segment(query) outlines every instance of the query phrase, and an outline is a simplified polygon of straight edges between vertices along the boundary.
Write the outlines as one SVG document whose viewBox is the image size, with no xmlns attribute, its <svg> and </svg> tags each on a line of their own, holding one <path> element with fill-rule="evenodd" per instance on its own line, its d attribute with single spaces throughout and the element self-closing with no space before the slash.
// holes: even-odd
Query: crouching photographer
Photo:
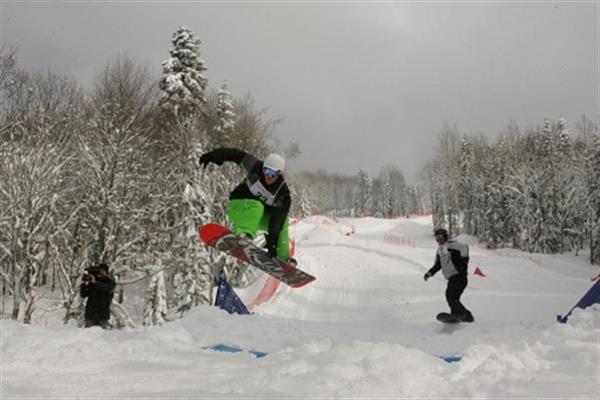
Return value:
<svg viewBox="0 0 600 400">
<path fill-rule="evenodd" d="M 80 289 L 80 295 L 84 298 L 88 298 L 85 309 L 85 328 L 98 325 L 105 329 L 109 328 L 108 321 L 110 317 L 110 308 L 116 284 L 115 280 L 109 276 L 109 266 L 103 263 L 96 266 L 90 267 L 86 269 L 82 278 L 82 283 Z"/>
</svg>

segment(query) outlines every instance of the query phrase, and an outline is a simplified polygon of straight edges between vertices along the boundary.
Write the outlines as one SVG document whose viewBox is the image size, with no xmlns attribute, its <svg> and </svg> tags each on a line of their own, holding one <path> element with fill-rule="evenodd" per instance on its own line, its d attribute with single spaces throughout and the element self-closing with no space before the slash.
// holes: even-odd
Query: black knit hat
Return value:
<svg viewBox="0 0 600 400">
<path fill-rule="evenodd" d="M 439 228 L 434 231 L 434 236 L 443 236 L 447 241 L 448 237 L 448 233 L 447 230 L 442 228 Z"/>
</svg>

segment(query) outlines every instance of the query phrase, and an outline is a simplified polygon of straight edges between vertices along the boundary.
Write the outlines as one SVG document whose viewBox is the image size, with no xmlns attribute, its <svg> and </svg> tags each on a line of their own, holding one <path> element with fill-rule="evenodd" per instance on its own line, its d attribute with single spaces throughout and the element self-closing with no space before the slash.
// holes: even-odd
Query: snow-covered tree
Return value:
<svg viewBox="0 0 600 400">
<path fill-rule="evenodd" d="M 382 186 L 382 205 L 381 212 L 384 217 L 389 218 L 393 217 L 394 213 L 393 189 L 389 173 L 386 174 L 383 181 Z"/>
<path fill-rule="evenodd" d="M 16 97 L 10 95 L 11 88 L 16 82 L 15 77 L 18 73 L 16 66 L 16 49 L 11 49 L 7 50 L 4 48 L 0 47 L 0 98 L 3 100 L 0 105 L 0 130 L 6 129 L 11 123 L 15 123 L 14 119 L 11 121 L 9 104 L 11 101 L 6 101 L 11 98 L 12 102 L 18 101 Z"/>
<path fill-rule="evenodd" d="M 462 138 L 461 143 L 459 165 L 459 181 L 457 182 L 458 202 L 463 214 L 463 227 L 466 232 L 472 234 L 473 232 L 475 223 L 474 218 L 475 194 L 473 190 L 474 178 L 474 153 L 470 139 L 466 135 Z"/>
<path fill-rule="evenodd" d="M 204 151 L 201 145 L 197 144 L 183 160 L 179 158 L 173 162 L 178 166 L 178 175 L 176 179 L 167 177 L 164 183 L 167 189 L 163 200 L 166 213 L 160 215 L 162 225 L 168 227 L 169 239 L 168 243 L 157 243 L 163 249 L 163 263 L 172 269 L 172 273 L 175 277 L 175 297 L 174 302 L 181 313 L 201 304 L 209 303 L 210 291 L 214 278 L 214 265 L 212 252 L 199 244 L 197 228 L 210 221 L 215 221 L 214 213 L 214 207 L 223 207 L 220 201 L 214 197 L 219 183 L 216 179 L 208 179 L 205 172 L 197 166 L 197 159 Z"/>
<path fill-rule="evenodd" d="M 12 319 L 19 319 L 22 315 L 24 323 L 30 322 L 37 297 L 36 288 L 43 262 L 48 255 L 46 243 L 52 232 L 50 221 L 54 203 L 58 201 L 62 166 L 66 157 L 64 147 L 48 139 L 49 133 L 47 127 L 42 127 L 42 131 L 36 132 L 30 130 L 18 132 L 11 130 L 5 131 L 0 144 L 0 187 L 0 264 L 0 272 L 6 286 L 13 295 L 13 304 Z M 16 141 L 10 137 L 14 132 L 23 135 L 24 142 Z M 21 309 L 24 299 L 25 307 Z"/>
<path fill-rule="evenodd" d="M 161 270 L 153 276 L 146 292 L 146 305 L 144 310 L 143 323 L 144 326 L 148 326 L 161 325 L 165 322 L 168 310 L 167 305 L 167 296 L 165 283 L 164 272 Z"/>
<path fill-rule="evenodd" d="M 381 188 L 382 204 L 385 204 L 382 211 L 382 215 L 388 215 L 391 217 L 403 215 L 408 211 L 410 200 L 410 193 L 408 192 L 404 176 L 401 170 L 391 165 L 381 169 L 378 180 L 380 181 Z M 385 208 L 390 206 L 390 208 L 386 213 Z"/>
<path fill-rule="evenodd" d="M 270 146 L 266 146 L 268 142 L 273 130 L 282 119 L 270 120 L 265 120 L 264 116 L 267 109 L 257 109 L 255 102 L 249 95 L 243 98 L 234 100 L 234 107 L 236 115 L 235 126 L 235 140 L 231 144 L 232 146 L 243 149 L 249 153 L 256 155 L 257 157 L 266 156 L 271 150 Z"/>
<path fill-rule="evenodd" d="M 304 189 L 300 197 L 298 208 L 300 217 L 305 218 L 312 215 L 313 209 L 314 208 L 310 192 L 310 189 Z"/>
<path fill-rule="evenodd" d="M 0 85 L 7 85 L 2 87 L 2 125 L 0 129 L 0 222 L 0 275 L 3 281 L 3 295 L 10 294 L 13 298 L 12 318 L 22 318 L 24 322 L 31 322 L 37 297 L 37 287 L 50 282 L 52 289 L 56 288 L 59 275 L 54 261 L 58 259 L 52 243 L 72 220 L 74 208 L 65 206 L 73 189 L 67 179 L 73 175 L 70 169 L 73 133 L 81 126 L 76 122 L 81 116 L 81 92 L 71 80 L 49 73 L 31 74 L 16 70 L 12 60 L 5 66 L 5 60 L 0 60 Z"/>
<path fill-rule="evenodd" d="M 458 187 L 457 183 L 460 178 L 458 159 L 460 148 L 460 138 L 457 127 L 453 127 L 446 123 L 439 134 L 436 149 L 438 156 L 435 171 L 437 190 L 441 192 L 439 197 L 443 202 L 443 206 L 448 232 L 452 237 L 460 233 L 458 195 Z M 438 208 L 441 206 L 434 206 Z"/>
<path fill-rule="evenodd" d="M 232 146 L 232 142 L 234 141 L 235 131 L 235 121 L 236 117 L 231 95 L 229 91 L 227 82 L 223 82 L 217 96 L 217 107 L 216 111 L 217 117 L 217 122 L 214 128 L 214 135 L 215 147 L 221 147 Z"/>
<path fill-rule="evenodd" d="M 370 215 L 373 211 L 374 206 L 373 189 L 373 180 L 365 170 L 361 169 L 358 174 L 359 183 L 357 190 L 357 202 L 356 208 L 359 215 Z"/>
<path fill-rule="evenodd" d="M 421 188 L 417 186 L 406 186 L 403 191 L 403 196 L 405 200 L 405 207 L 397 215 L 407 215 L 416 214 L 422 211 L 422 203 L 423 199 L 421 197 Z"/>
<path fill-rule="evenodd" d="M 364 175 L 365 179 L 363 188 L 365 192 L 364 193 L 364 200 L 363 207 L 365 215 L 372 215 L 374 208 L 374 183 L 372 178 L 369 174 Z"/>
<path fill-rule="evenodd" d="M 148 138 L 150 130 L 149 108 L 152 90 L 146 69 L 126 58 L 119 58 L 112 64 L 108 65 L 98 78 L 89 109 L 92 114 L 85 130 L 78 135 L 80 158 L 79 166 L 80 172 L 74 178 L 85 195 L 83 200 L 87 223 L 93 236 L 93 247 L 88 255 L 90 263 L 108 262 L 114 266 L 130 266 L 129 256 L 136 253 L 136 247 L 144 242 L 146 232 L 135 227 L 143 219 L 146 209 L 141 206 L 152 188 L 151 177 L 146 171 L 154 167 L 149 157 L 151 150 Z"/>
<path fill-rule="evenodd" d="M 210 304 L 211 302 L 207 294 L 207 288 L 210 288 L 210 282 L 206 285 L 202 284 L 206 281 L 205 275 L 207 277 L 197 265 L 193 265 L 175 276 L 175 283 L 178 289 L 176 298 L 177 310 L 182 315 L 187 311 L 201 304 Z"/>
<path fill-rule="evenodd" d="M 585 157 L 586 163 L 586 180 L 588 189 L 587 194 L 587 213 L 587 224 L 589 227 L 589 233 L 591 253 L 591 262 L 600 265 L 600 136 L 596 127 L 596 132 L 592 137 Z"/>
<path fill-rule="evenodd" d="M 170 52 L 171 57 L 163 62 L 163 70 L 159 85 L 162 94 L 159 103 L 162 108 L 171 112 L 176 116 L 187 115 L 197 112 L 203 113 L 206 101 L 205 92 L 207 85 L 207 78 L 203 75 L 206 70 L 204 61 L 200 58 L 199 46 L 201 42 L 191 30 L 182 26 L 173 34 L 172 45 Z"/>
</svg>

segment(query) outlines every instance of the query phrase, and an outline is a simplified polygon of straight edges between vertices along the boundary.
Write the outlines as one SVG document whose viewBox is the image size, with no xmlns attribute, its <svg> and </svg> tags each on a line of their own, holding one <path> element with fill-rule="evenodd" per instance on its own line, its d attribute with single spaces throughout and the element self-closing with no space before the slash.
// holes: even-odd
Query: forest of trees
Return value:
<svg viewBox="0 0 600 400">
<path fill-rule="evenodd" d="M 422 213 L 427 207 L 427 199 L 421 187 L 407 185 L 403 173 L 395 167 L 382 168 L 377 177 L 372 177 L 365 171 L 361 169 L 356 176 L 335 174 L 324 171 L 308 172 L 302 172 L 294 175 L 292 180 L 297 200 L 297 215 L 302 217 L 316 213 L 322 213 L 330 216 L 351 217 L 372 216 L 386 218 L 395 218 L 411 214 Z"/>
<path fill-rule="evenodd" d="M 157 325 L 200 304 L 211 303 L 213 289 L 224 270 L 235 287 L 253 281 L 252 271 L 198 243 L 197 228 L 208 221 L 226 223 L 227 195 L 244 176 L 236 165 L 199 169 L 198 158 L 201 153 L 221 146 L 236 147 L 262 158 L 273 150 L 292 158 L 301 153 L 297 143 L 282 150 L 273 134 L 278 121 L 265 119 L 265 109 L 258 109 L 251 97 L 233 98 L 227 81 L 210 90 L 206 65 L 200 56 L 200 41 L 192 31 L 181 26 L 173 35 L 169 56 L 163 63 L 161 76 L 153 76 L 146 68 L 123 54 L 108 63 L 89 89 L 72 79 L 50 72 L 30 72 L 19 68 L 16 49 L 0 50 L 0 314 L 31 324 L 39 299 L 49 293 L 60 299 L 64 324 L 81 319 L 83 306 L 78 290 L 84 268 L 104 261 L 119 284 L 112 308 L 114 326 Z M 318 171 L 287 175 L 293 198 L 292 216 L 301 217 L 317 213 L 339 216 L 373 216 L 391 218 L 433 209 L 435 226 L 447 226 L 452 234 L 471 233 L 491 246 L 514 246 L 528 251 L 559 252 L 591 246 L 593 261 L 600 262 L 600 141 L 597 127 L 585 118 L 577 125 L 578 137 L 571 137 L 563 120 L 545 122 L 543 127 L 523 134 L 514 123 L 493 143 L 482 137 L 461 136 L 449 126 L 442 132 L 435 160 L 424 169 L 422 186 L 407 185 L 402 172 L 391 165 L 374 177 L 361 169 L 354 177 Z M 134 287 L 146 285 L 143 314 L 131 315 L 126 303 Z"/>
<path fill-rule="evenodd" d="M 274 150 L 292 159 L 301 152 L 296 143 L 282 150 L 272 132 L 279 121 L 265 119 L 265 109 L 258 109 L 249 95 L 235 100 L 229 92 L 229 82 L 222 82 L 217 89 L 209 89 L 206 65 L 200 55 L 200 41 L 190 29 L 181 26 L 173 35 L 169 56 L 162 64 L 162 75 L 152 77 L 147 68 L 123 54 L 108 63 L 89 88 L 83 88 L 76 80 L 51 72 L 31 72 L 18 68 L 16 49 L 0 51 L 0 87 L 2 100 L 0 115 L 0 313 L 30 324 L 38 301 L 49 292 L 61 299 L 64 323 L 80 320 L 84 304 L 77 291 L 85 268 L 105 261 L 119 284 L 112 311 L 115 326 L 132 326 L 141 318 L 146 325 L 160 325 L 170 315 L 180 315 L 196 305 L 212 302 L 213 289 L 224 270 L 234 287 L 252 282 L 252 270 L 199 244 L 196 228 L 209 221 L 226 223 L 227 195 L 244 176 L 235 164 L 202 170 L 197 163 L 200 153 L 223 146 L 236 147 L 262 158 Z M 417 208 L 419 191 L 405 187 L 402 173 L 392 168 L 373 181 L 363 172 L 357 178 L 308 173 L 288 177 L 294 198 L 292 216 L 324 212 L 335 214 L 396 216 Z M 131 316 L 124 304 L 134 285 L 146 284 L 143 315 Z M 368 179 L 369 194 L 366 198 L 360 189 Z M 323 185 L 338 188 L 332 198 Z"/>
<path fill-rule="evenodd" d="M 1 314 L 30 323 L 37 302 L 45 290 L 61 294 L 65 323 L 80 318 L 83 305 L 78 294 L 81 274 L 87 266 L 107 262 L 119 284 L 112 309 L 116 326 L 133 325 L 133 319 L 122 305 L 129 287 L 143 281 L 148 283 L 144 324 L 160 324 L 167 315 L 167 309 L 182 313 L 198 304 L 211 302 L 211 293 L 222 268 L 226 268 L 238 285 L 250 278 L 240 274 L 236 263 L 200 246 L 196 229 L 207 221 L 225 222 L 226 200 L 230 190 L 244 177 L 236 166 L 200 170 L 197 157 L 206 150 L 222 146 L 239 147 L 260 157 L 275 149 L 271 137 L 275 121 L 265 120 L 265 110 L 257 109 L 250 96 L 233 100 L 226 81 L 216 90 L 209 90 L 205 63 L 200 57 L 200 42 L 193 32 L 181 26 L 173 35 L 169 58 L 164 61 L 162 76 L 152 76 L 145 67 L 123 54 L 108 64 L 87 90 L 71 79 L 49 72 L 30 72 L 19 69 L 15 49 L 0 52 L 0 84 L 2 103 L 0 113 L 0 265 Z"/>
<path fill-rule="evenodd" d="M 515 122 L 510 122 L 505 131 L 493 141 L 483 136 L 460 135 L 457 128 L 446 125 L 440 134 L 435 159 L 422 170 L 433 209 L 434 226 L 448 228 L 452 236 L 464 233 L 474 235 L 490 248 L 513 247 L 531 252 L 554 253 L 573 251 L 577 252 L 584 247 L 591 249 L 590 262 L 600 264 L 600 138 L 597 125 L 584 116 L 576 123 L 573 135 L 562 117 L 555 121 L 545 120 L 541 127 L 522 131 Z"/>
</svg>

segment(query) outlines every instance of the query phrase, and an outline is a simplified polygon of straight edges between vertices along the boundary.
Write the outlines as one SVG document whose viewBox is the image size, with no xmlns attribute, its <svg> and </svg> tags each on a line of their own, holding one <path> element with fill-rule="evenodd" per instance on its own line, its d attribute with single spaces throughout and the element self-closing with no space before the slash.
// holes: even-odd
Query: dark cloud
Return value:
<svg viewBox="0 0 600 400">
<path fill-rule="evenodd" d="M 186 3 L 146 2 L 2 3 L 2 45 L 18 47 L 19 63 L 29 69 L 53 69 L 89 84 L 107 62 L 122 51 L 147 64 L 158 76 L 161 62 L 168 56 L 171 34 L 180 24 L 190 27 L 202 40 L 201 52 L 208 68 L 207 75 L 213 88 L 227 78 L 236 97 L 251 92 L 259 107 L 269 107 L 268 118 L 285 118 L 275 132 L 283 143 L 300 142 L 303 152 L 301 159 L 291 162 L 293 170 L 325 168 L 337 172 L 355 173 L 360 166 L 375 174 L 383 165 L 396 165 L 412 176 L 432 153 L 434 141 L 445 120 L 468 132 L 496 134 L 513 118 L 525 128 L 542 122 L 543 118 L 564 116 L 573 124 L 583 114 L 598 120 L 599 65 L 598 4 L 588 3 L 394 3 Z"/>
</svg>

